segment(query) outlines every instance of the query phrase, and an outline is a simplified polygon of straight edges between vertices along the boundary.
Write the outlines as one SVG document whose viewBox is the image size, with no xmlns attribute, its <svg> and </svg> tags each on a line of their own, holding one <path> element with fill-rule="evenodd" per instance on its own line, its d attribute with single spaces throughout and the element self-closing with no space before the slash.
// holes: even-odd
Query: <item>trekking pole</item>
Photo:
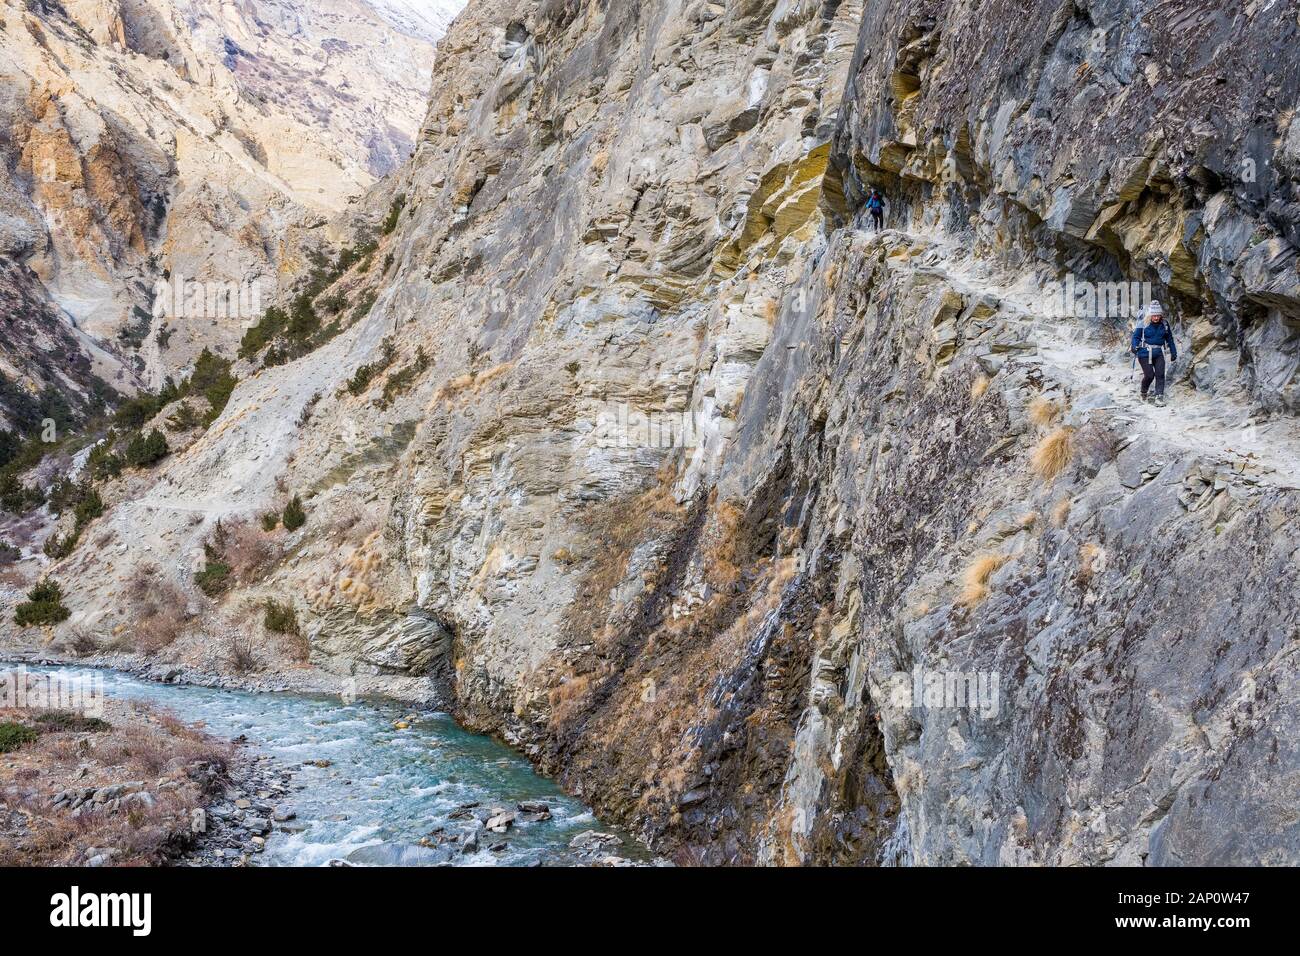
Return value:
<svg viewBox="0 0 1300 956">
<path fill-rule="evenodd" d="M 1128 330 L 1128 343 L 1130 348 L 1131 358 L 1131 379 L 1136 381 L 1136 375 L 1138 366 L 1137 352 L 1132 343 L 1136 326 Z"/>
</svg>

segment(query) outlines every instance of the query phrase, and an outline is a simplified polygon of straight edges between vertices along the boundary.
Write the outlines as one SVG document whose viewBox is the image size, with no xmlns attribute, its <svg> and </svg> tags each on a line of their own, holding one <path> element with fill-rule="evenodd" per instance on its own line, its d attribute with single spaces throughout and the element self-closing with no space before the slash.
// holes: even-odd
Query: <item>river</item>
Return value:
<svg viewBox="0 0 1300 956">
<path fill-rule="evenodd" d="M 410 706 L 376 699 L 347 702 L 337 697 L 256 693 L 146 682 L 122 672 L 27 666 L 28 674 L 101 675 L 106 697 L 147 701 L 222 738 L 246 737 L 248 746 L 270 758 L 273 766 L 293 769 L 295 790 L 287 799 L 298 815 L 288 828 L 277 827 L 267 840 L 266 850 L 249 861 L 258 866 L 322 866 L 379 843 L 413 845 L 437 826 L 458 827 L 447 815 L 468 804 L 513 809 L 519 801 L 545 801 L 552 819 L 515 825 L 505 836 L 486 841 L 480 852 L 454 856 L 456 865 L 560 865 L 582 861 L 569 842 L 585 830 L 619 833 L 596 820 L 589 809 L 535 772 L 525 758 L 493 739 L 467 732 L 445 713 L 413 711 Z M 645 859 L 644 851 L 621 833 L 623 845 L 610 851 L 632 859 Z M 395 724 L 415 714 L 409 729 L 399 731 Z M 489 843 L 506 843 L 505 850 L 491 851 Z M 306 765 L 308 761 L 330 764 L 324 767 Z"/>
</svg>

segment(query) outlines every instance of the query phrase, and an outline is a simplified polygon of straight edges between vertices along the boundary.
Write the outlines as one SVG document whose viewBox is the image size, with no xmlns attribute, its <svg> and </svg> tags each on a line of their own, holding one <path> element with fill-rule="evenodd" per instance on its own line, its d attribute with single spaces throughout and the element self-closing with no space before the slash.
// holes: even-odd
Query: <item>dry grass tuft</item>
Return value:
<svg viewBox="0 0 1300 956">
<path fill-rule="evenodd" d="M 973 607 L 983 602 L 989 593 L 989 582 L 993 574 L 1009 561 L 1009 556 L 997 554 L 986 554 L 977 558 L 973 564 L 967 569 L 962 578 L 962 591 L 958 602 L 967 607 Z"/>
<path fill-rule="evenodd" d="M 991 383 L 991 379 L 986 374 L 981 374 L 972 382 L 970 393 L 971 402 L 978 402 L 986 393 Z"/>
<path fill-rule="evenodd" d="M 1040 442 L 1031 455 L 1031 467 L 1038 476 L 1045 481 L 1052 482 L 1067 468 L 1074 456 L 1074 429 L 1067 427 L 1061 427 L 1051 432 Z"/>
<path fill-rule="evenodd" d="M 1104 569 L 1105 563 L 1105 549 L 1094 542 L 1086 542 L 1080 548 L 1080 569 L 1076 578 L 1077 583 L 1082 587 L 1086 587 L 1091 581 L 1094 575 Z"/>
<path fill-rule="evenodd" d="M 429 405 L 430 411 L 440 404 L 451 400 L 468 391 L 477 391 L 505 375 L 513 369 L 515 362 L 506 362 L 481 372 L 464 374 L 447 382 L 438 389 Z"/>
<path fill-rule="evenodd" d="M 1039 396 L 1032 401 L 1028 408 L 1028 417 L 1033 424 L 1040 428 L 1047 428 L 1052 426 L 1059 418 L 1061 414 L 1061 407 L 1057 402 L 1044 396 Z"/>
<path fill-rule="evenodd" d="M 1063 527 L 1068 520 L 1072 509 L 1072 500 L 1067 497 L 1062 499 L 1052 508 L 1051 517 L 1052 524 L 1057 527 Z"/>
<path fill-rule="evenodd" d="M 581 711 L 583 702 L 591 688 L 592 678 L 591 674 L 582 674 L 568 678 L 551 689 L 548 696 L 553 723 L 562 724 Z"/>
</svg>

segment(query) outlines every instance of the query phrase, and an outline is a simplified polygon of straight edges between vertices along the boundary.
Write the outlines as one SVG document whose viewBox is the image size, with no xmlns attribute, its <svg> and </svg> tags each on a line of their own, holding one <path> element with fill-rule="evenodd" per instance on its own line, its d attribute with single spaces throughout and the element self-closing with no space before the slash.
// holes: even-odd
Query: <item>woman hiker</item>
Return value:
<svg viewBox="0 0 1300 956">
<path fill-rule="evenodd" d="M 1131 343 L 1131 350 L 1142 368 L 1141 399 L 1147 402 L 1154 383 L 1154 394 L 1151 399 L 1158 406 L 1165 406 L 1166 372 L 1165 348 L 1169 349 L 1169 360 L 1171 364 L 1177 361 L 1177 349 L 1173 334 L 1164 320 L 1163 306 L 1157 301 L 1152 301 L 1145 310 L 1147 321 L 1134 330 Z"/>
</svg>

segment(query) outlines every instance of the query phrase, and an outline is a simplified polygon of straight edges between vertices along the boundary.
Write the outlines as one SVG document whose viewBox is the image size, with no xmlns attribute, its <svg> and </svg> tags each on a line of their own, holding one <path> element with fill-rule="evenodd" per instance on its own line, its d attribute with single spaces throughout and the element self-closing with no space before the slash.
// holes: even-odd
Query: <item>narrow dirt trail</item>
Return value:
<svg viewBox="0 0 1300 956">
<path fill-rule="evenodd" d="M 1000 316 L 1013 323 L 1023 323 L 1026 339 L 1036 343 L 1036 349 L 1019 354 L 1032 357 L 1072 390 L 1075 403 L 1086 401 L 1089 408 L 1114 410 L 1118 421 L 1127 423 L 1131 434 L 1145 434 L 1223 463 L 1259 484 L 1300 491 L 1300 421 L 1284 415 L 1268 416 L 1237 394 L 1212 394 L 1196 389 L 1186 376 L 1191 348 L 1190 335 L 1178 328 L 1179 360 L 1170 377 L 1165 408 L 1142 402 L 1139 393 L 1139 379 L 1125 341 L 1109 341 L 1103 324 L 1079 319 L 1042 317 L 1023 304 L 1041 296 L 1041 288 L 1029 273 L 1009 273 L 996 263 L 973 256 L 967 248 L 943 235 L 894 229 L 871 235 L 873 240 L 895 248 L 910 247 L 909 266 L 945 277 L 960 292 L 997 298 Z"/>
</svg>

